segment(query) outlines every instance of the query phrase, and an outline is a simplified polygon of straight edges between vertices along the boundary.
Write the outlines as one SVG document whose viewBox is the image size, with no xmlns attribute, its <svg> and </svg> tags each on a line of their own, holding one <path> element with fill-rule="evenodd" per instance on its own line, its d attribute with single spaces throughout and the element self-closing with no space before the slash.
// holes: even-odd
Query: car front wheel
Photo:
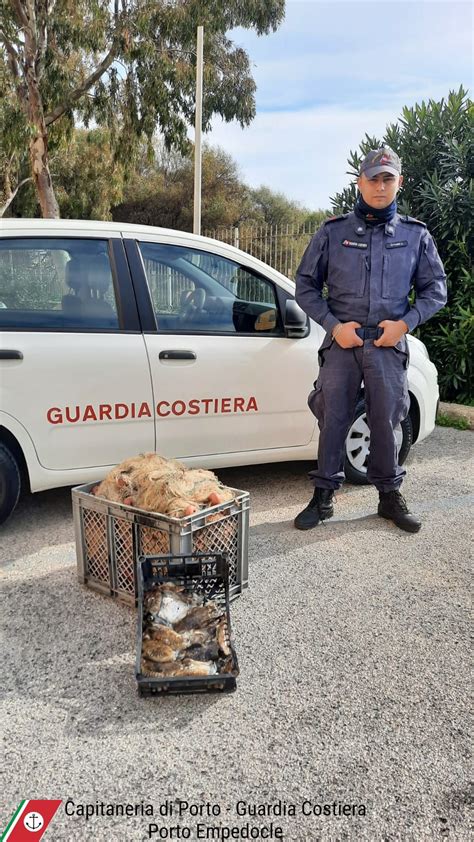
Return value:
<svg viewBox="0 0 474 842">
<path fill-rule="evenodd" d="M 21 487 L 21 482 L 19 466 L 13 455 L 7 447 L 0 443 L 0 524 L 6 521 L 15 508 L 19 499 Z"/>
<path fill-rule="evenodd" d="M 346 441 L 345 474 L 347 480 L 355 484 L 367 484 L 367 462 L 370 449 L 370 430 L 368 426 L 364 400 L 362 398 L 357 405 L 354 420 L 349 430 Z M 413 442 L 413 427 L 410 414 L 401 422 L 395 433 L 399 449 L 399 464 L 402 465 L 406 459 Z"/>
</svg>

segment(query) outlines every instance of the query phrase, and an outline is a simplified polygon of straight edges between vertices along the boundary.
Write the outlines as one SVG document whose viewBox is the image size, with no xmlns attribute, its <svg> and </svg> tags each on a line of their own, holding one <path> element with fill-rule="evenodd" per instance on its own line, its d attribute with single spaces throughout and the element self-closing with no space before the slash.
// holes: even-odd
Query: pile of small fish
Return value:
<svg viewBox="0 0 474 842">
<path fill-rule="evenodd" d="M 203 509 L 233 500 L 235 496 L 233 491 L 221 483 L 213 472 L 202 469 L 189 469 L 177 460 L 165 458 L 155 453 L 145 453 L 126 460 L 111 470 L 104 480 L 92 490 L 93 494 L 111 501 L 122 503 L 148 511 L 164 514 L 176 518 L 189 516 Z"/>
<path fill-rule="evenodd" d="M 207 676 L 225 673 L 238 674 L 229 641 L 226 610 L 215 602 L 187 589 L 182 585 L 169 581 L 155 586 L 146 593 L 144 601 L 144 626 L 142 638 L 141 669 L 143 675 L 157 678 L 172 677 Z"/>
</svg>

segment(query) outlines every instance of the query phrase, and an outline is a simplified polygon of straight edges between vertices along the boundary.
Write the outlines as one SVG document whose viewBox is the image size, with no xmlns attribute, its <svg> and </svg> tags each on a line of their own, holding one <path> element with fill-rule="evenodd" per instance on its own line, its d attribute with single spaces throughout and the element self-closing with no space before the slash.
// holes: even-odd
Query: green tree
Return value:
<svg viewBox="0 0 474 842">
<path fill-rule="evenodd" d="M 22 150 L 27 143 L 27 131 L 23 120 L 19 119 L 15 103 L 6 96 L 4 81 L 0 75 L 0 127 L 9 126 L 9 132 L 4 132 L 0 147 L 0 218 L 9 211 L 21 187 L 31 180 L 29 172 L 22 172 Z"/>
<path fill-rule="evenodd" d="M 309 211 L 305 217 L 304 223 L 310 227 L 315 230 L 321 226 L 325 220 L 332 216 L 332 211 L 319 209 L 314 211 Z"/>
<path fill-rule="evenodd" d="M 148 161 L 144 148 L 136 170 L 125 188 L 123 201 L 111 210 L 115 221 L 146 224 L 191 231 L 193 226 L 194 169 L 192 157 L 180 154 L 175 151 L 168 152 L 161 143 L 155 147 L 155 155 L 152 162 Z M 202 229 L 234 225 L 238 223 L 248 203 L 248 189 L 241 181 L 236 163 L 230 155 L 220 148 L 204 145 L 202 159 Z"/>
<path fill-rule="evenodd" d="M 111 207 L 122 200 L 124 180 L 124 166 L 114 159 L 108 129 L 74 129 L 65 149 L 58 149 L 51 157 L 51 171 L 61 218 L 108 220 L 112 218 Z M 30 184 L 17 194 L 10 207 L 13 216 L 28 217 L 38 216 L 40 212 L 36 191 L 30 179 Z"/>
<path fill-rule="evenodd" d="M 258 224 L 276 225 L 280 226 L 293 223 L 302 223 L 309 211 L 297 202 L 289 199 L 283 193 L 273 191 L 268 187 L 263 185 L 258 188 L 251 190 L 250 195 L 252 206 L 250 212 L 252 220 Z"/>
<path fill-rule="evenodd" d="M 90 130 L 76 129 L 65 154 L 55 156 L 52 165 L 61 217 L 76 219 L 90 219 L 105 220 L 112 219 L 111 207 L 122 199 L 124 179 L 124 166 L 114 160 L 108 129 L 96 129 Z"/>
<path fill-rule="evenodd" d="M 300 203 L 286 197 L 283 193 L 274 191 L 263 185 L 250 191 L 251 206 L 247 216 L 239 227 L 239 244 L 245 249 L 289 276 L 293 277 L 310 237 L 331 213 L 323 210 L 311 211 Z"/>
<path fill-rule="evenodd" d="M 474 337 L 472 250 L 473 168 L 473 105 L 462 85 L 457 92 L 450 92 L 448 97 L 437 102 L 432 100 L 404 109 L 398 121 L 389 125 L 382 139 L 366 135 L 358 150 L 350 153 L 348 174 L 356 178 L 362 158 L 370 148 L 377 148 L 383 141 L 401 156 L 404 181 L 398 203 L 400 212 L 410 214 L 426 223 L 434 237 L 448 277 L 448 305 L 416 332 L 428 347 L 430 355 L 437 366 L 442 397 L 447 400 L 470 401 L 474 395 L 474 366 L 472 350 Z M 352 209 L 356 198 L 356 186 L 355 181 L 331 199 L 335 213 L 343 213 Z"/>
<path fill-rule="evenodd" d="M 203 126 L 208 129 L 213 115 L 218 114 L 225 120 L 237 119 L 242 126 L 247 125 L 255 115 L 254 84 L 247 53 L 228 38 L 226 33 L 236 27 L 254 28 L 260 35 L 276 29 L 284 15 L 284 0 L 176 0 L 172 2 L 144 0 L 43 0 L 13 0 L 2 4 L 2 27 L 0 35 L 4 48 L 0 56 L 0 92 L 6 105 L 2 109 L 4 141 L 0 158 L 15 164 L 17 178 L 28 163 L 43 217 L 58 217 L 59 209 L 50 169 L 50 155 L 65 143 L 77 120 L 87 126 L 91 121 L 109 129 L 113 154 L 125 164 L 132 162 L 141 138 L 151 141 L 157 127 L 168 145 L 186 149 L 188 126 L 194 119 L 195 68 L 195 42 L 197 25 L 204 25 L 204 81 Z M 11 172 L 5 193 L 14 191 Z M 18 154 L 18 162 L 12 159 L 12 153 Z"/>
</svg>

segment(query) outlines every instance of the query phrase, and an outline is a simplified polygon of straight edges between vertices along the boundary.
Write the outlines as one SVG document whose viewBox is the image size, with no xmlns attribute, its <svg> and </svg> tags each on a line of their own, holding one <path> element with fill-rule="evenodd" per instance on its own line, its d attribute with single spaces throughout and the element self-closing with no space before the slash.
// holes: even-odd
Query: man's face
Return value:
<svg viewBox="0 0 474 842">
<path fill-rule="evenodd" d="M 357 184 L 360 191 L 365 202 L 373 208 L 382 209 L 387 207 L 391 204 L 403 182 L 403 176 L 396 176 L 387 172 L 382 172 L 370 178 L 363 174 L 358 178 Z"/>
</svg>

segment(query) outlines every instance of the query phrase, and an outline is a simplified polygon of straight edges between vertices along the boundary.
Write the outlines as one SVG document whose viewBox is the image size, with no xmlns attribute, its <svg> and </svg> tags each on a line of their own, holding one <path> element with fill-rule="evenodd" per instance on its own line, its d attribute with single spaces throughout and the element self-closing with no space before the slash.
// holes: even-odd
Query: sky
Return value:
<svg viewBox="0 0 474 842">
<path fill-rule="evenodd" d="M 227 124 L 218 118 L 204 139 L 230 153 L 239 166 L 241 178 L 253 188 L 264 184 L 311 209 L 330 208 L 330 198 L 349 183 L 347 159 L 350 151 L 357 149 L 365 134 L 382 138 L 386 125 L 397 120 L 403 108 L 431 98 L 438 100 L 462 84 L 472 92 L 473 8 L 471 3 L 447 0 L 304 0 L 287 0 L 285 21 L 275 33 L 260 37 L 250 30 L 235 29 L 229 37 L 249 53 L 256 85 L 256 119 L 243 131 L 235 121 Z"/>
</svg>

